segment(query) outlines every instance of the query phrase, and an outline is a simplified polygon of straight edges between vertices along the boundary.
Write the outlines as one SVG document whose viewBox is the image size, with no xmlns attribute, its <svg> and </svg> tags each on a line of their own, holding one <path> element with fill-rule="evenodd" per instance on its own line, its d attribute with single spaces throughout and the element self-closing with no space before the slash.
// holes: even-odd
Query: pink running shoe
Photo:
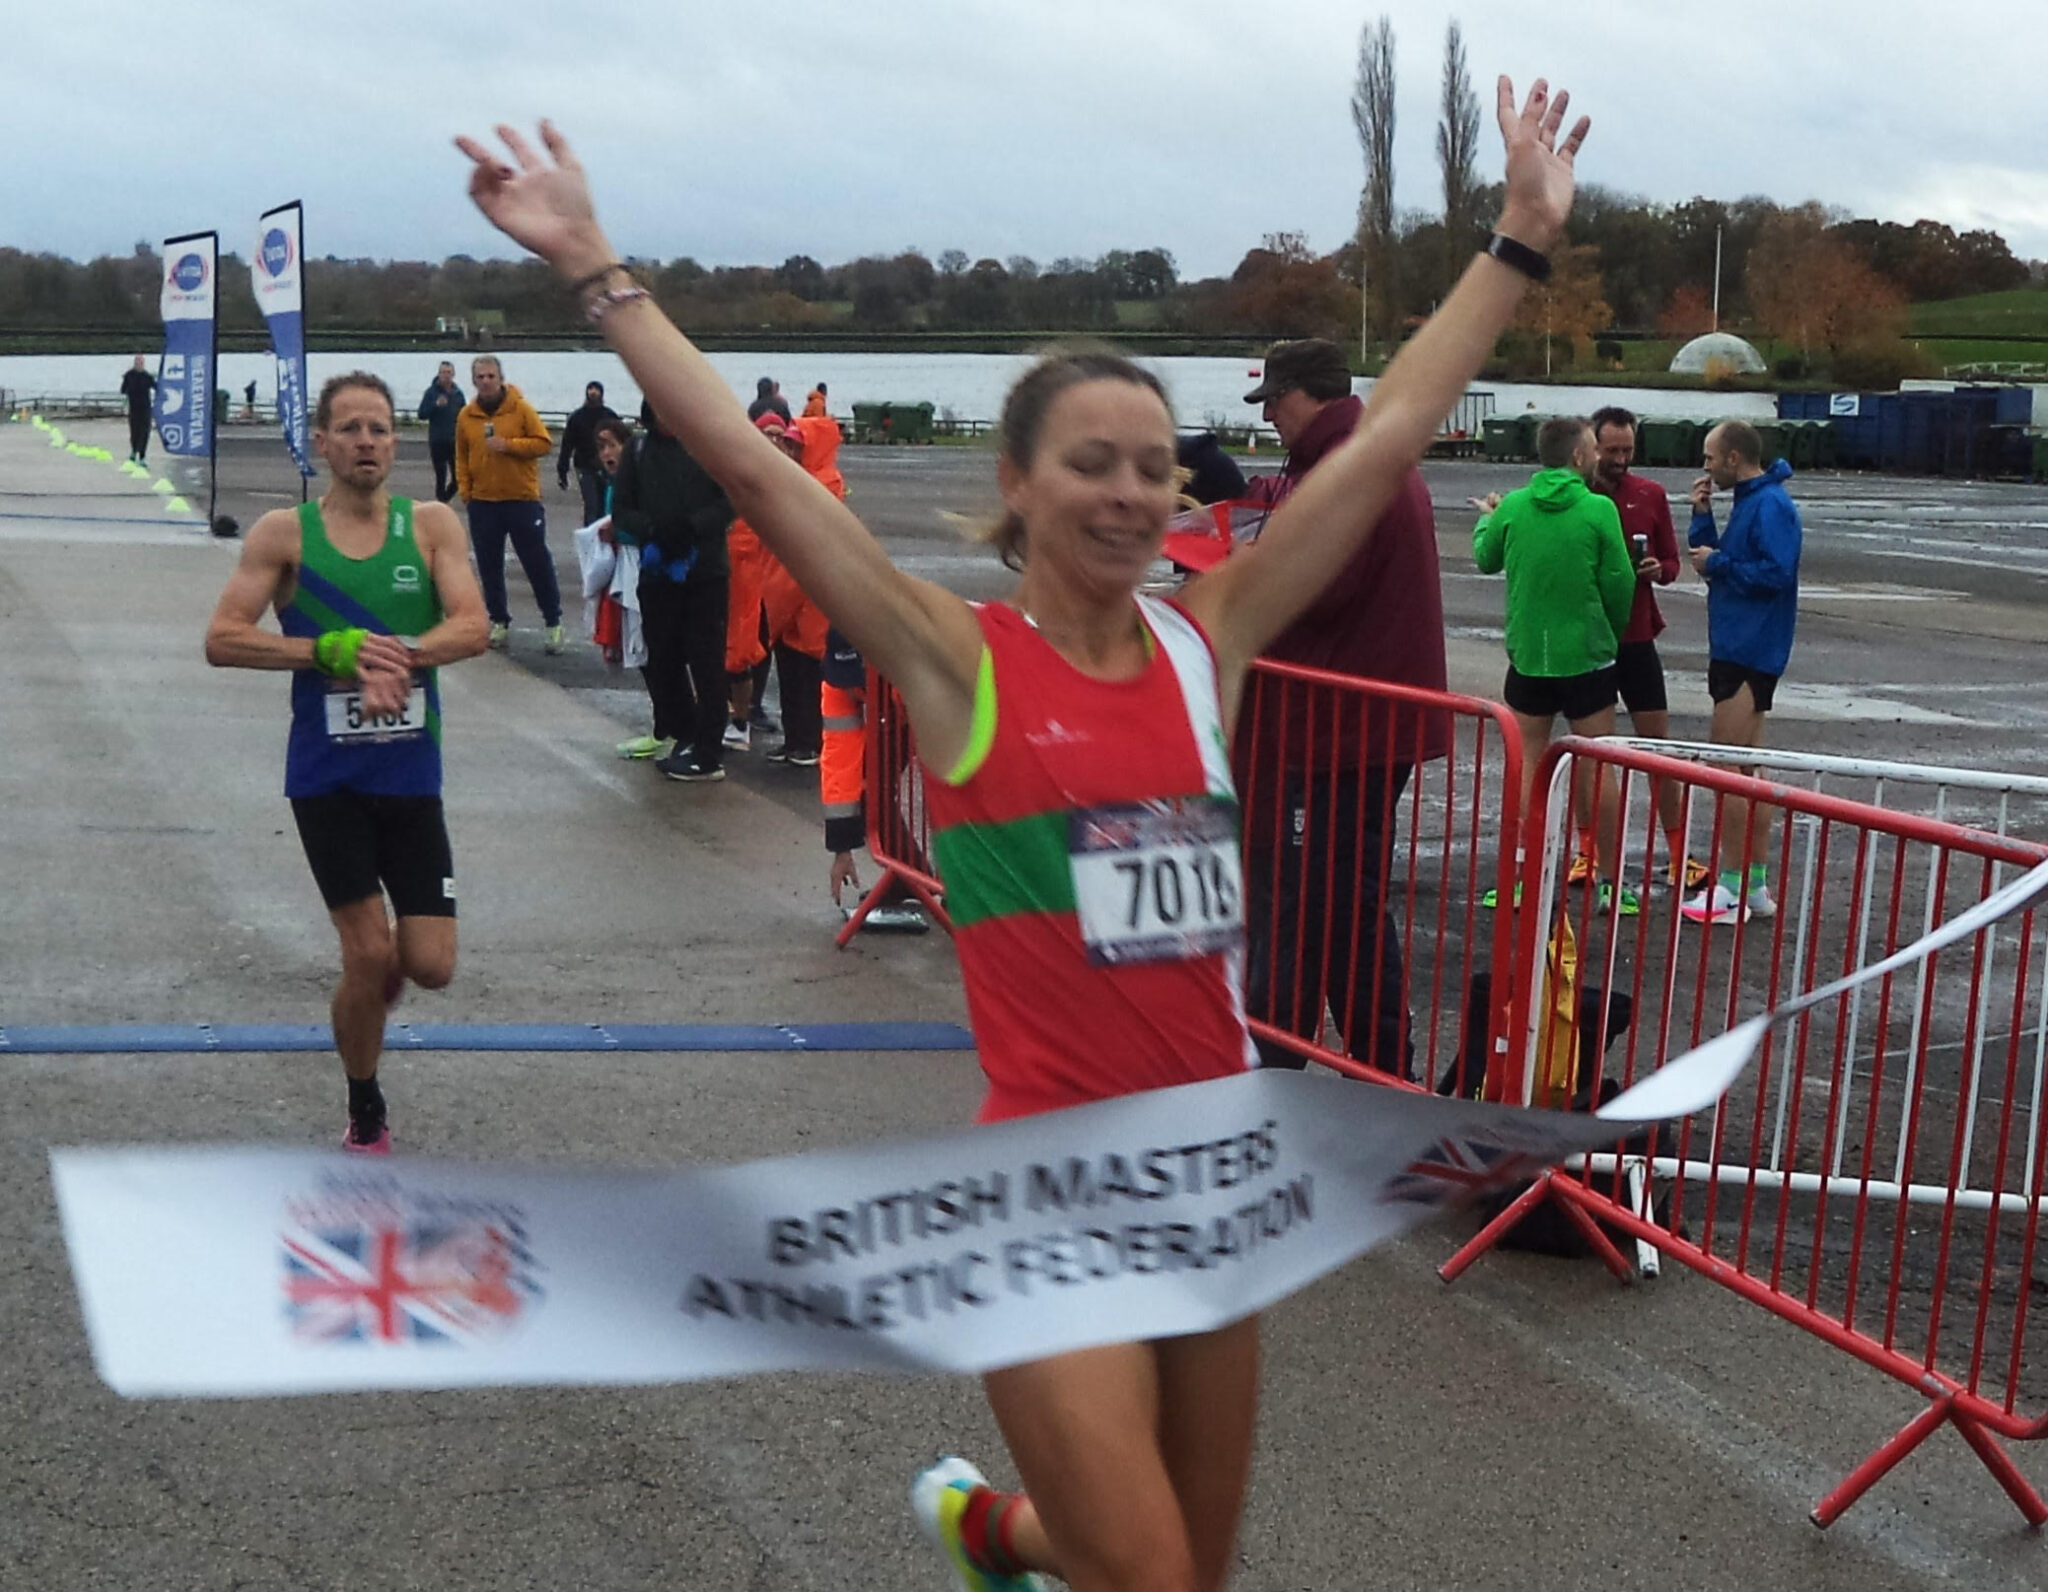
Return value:
<svg viewBox="0 0 2048 1592">
<path fill-rule="evenodd" d="M 351 1122 L 345 1131 L 341 1146 L 345 1152 L 360 1155 L 389 1156 L 392 1152 L 392 1135 L 387 1121 L 379 1124 L 374 1136 L 368 1139 L 358 1139 L 355 1123 Z"/>
</svg>

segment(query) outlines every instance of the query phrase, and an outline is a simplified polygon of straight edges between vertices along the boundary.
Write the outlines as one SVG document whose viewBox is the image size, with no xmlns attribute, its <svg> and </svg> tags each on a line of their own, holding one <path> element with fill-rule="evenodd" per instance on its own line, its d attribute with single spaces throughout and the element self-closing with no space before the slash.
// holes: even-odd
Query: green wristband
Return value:
<svg viewBox="0 0 2048 1592">
<path fill-rule="evenodd" d="M 355 677 L 358 654 L 369 633 L 360 627 L 324 632 L 314 642 L 314 665 L 324 674 L 332 678 L 347 679 Z"/>
</svg>

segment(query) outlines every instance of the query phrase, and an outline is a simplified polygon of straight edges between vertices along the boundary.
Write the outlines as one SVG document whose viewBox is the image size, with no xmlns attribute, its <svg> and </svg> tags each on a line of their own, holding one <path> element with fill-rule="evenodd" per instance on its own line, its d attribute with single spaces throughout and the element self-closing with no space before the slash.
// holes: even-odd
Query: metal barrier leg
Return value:
<svg viewBox="0 0 2048 1592">
<path fill-rule="evenodd" d="M 1945 1422 L 1953 1417 L 1953 1394 L 1945 1394 L 1934 1399 L 1929 1406 L 1857 1467 L 1839 1487 L 1822 1499 L 1809 1516 L 1817 1526 L 1824 1529 L 1831 1525 L 1868 1490 Z"/>
<path fill-rule="evenodd" d="M 1574 1197 L 1575 1190 L 1568 1180 L 1557 1180 L 1553 1171 L 1547 1170 L 1439 1268 L 1439 1277 L 1447 1283 L 1453 1282 L 1546 1198 L 1555 1201 L 1587 1240 L 1590 1247 L 1616 1277 L 1625 1284 L 1634 1282 L 1633 1269 L 1599 1224 Z"/>
<path fill-rule="evenodd" d="M 2020 1510 L 2030 1526 L 2037 1528 L 2048 1522 L 2048 1507 L 2040 1493 L 2020 1472 L 2009 1454 L 1993 1434 L 1967 1415 L 1956 1414 L 1951 1417 L 1958 1431 Z"/>
<path fill-rule="evenodd" d="M 1546 1171 L 1439 1269 L 1440 1278 L 1447 1283 L 1453 1282 L 1539 1203 L 1549 1196 L 1552 1173 Z"/>
<path fill-rule="evenodd" d="M 1576 1186 L 1565 1180 L 1552 1191 L 1553 1198 L 1561 1203 L 1566 1215 L 1579 1229 L 1594 1251 L 1613 1274 L 1624 1284 L 1633 1284 L 1635 1271 L 1577 1196 Z"/>
</svg>

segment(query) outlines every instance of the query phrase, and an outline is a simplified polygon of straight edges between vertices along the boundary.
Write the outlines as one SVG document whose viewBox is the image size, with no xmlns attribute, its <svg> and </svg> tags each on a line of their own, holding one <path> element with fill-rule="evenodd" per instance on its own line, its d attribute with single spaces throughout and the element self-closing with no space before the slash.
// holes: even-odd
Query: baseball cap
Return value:
<svg viewBox="0 0 2048 1592">
<path fill-rule="evenodd" d="M 1243 398 L 1246 403 L 1262 403 L 1289 390 L 1302 387 L 1317 397 L 1341 396 L 1350 392 L 1351 374 L 1347 357 L 1337 344 L 1325 339 L 1303 339 L 1273 344 L 1265 359 L 1263 379 Z"/>
</svg>

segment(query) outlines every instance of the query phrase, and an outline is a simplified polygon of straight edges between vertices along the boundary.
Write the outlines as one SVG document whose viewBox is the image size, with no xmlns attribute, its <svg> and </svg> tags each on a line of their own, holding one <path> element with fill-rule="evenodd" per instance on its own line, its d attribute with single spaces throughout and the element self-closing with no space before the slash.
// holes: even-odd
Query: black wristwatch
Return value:
<svg viewBox="0 0 2048 1592">
<path fill-rule="evenodd" d="M 1515 239 L 1494 231 L 1489 237 L 1483 252 L 1538 283 L 1548 281 L 1552 271 L 1552 262 L 1548 256 Z"/>
</svg>

